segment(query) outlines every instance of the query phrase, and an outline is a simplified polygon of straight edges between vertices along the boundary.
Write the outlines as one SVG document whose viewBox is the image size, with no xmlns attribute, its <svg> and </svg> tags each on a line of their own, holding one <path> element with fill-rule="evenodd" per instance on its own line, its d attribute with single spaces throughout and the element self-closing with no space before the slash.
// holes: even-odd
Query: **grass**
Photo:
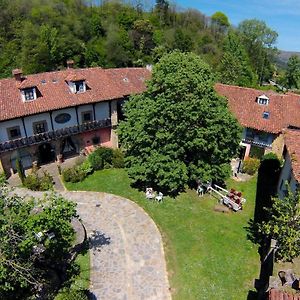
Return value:
<svg viewBox="0 0 300 300">
<path fill-rule="evenodd" d="M 89 282 L 90 276 L 90 252 L 88 251 L 84 252 L 86 253 L 80 254 L 76 257 L 75 261 L 80 267 L 80 274 L 77 276 L 76 276 L 74 281 L 71 286 L 71 288 L 82 290 L 89 289 L 89 285 L 90 281 Z"/>
<path fill-rule="evenodd" d="M 247 240 L 245 227 L 248 221 L 253 215 L 255 203 L 256 183 L 256 177 L 247 182 L 239 182 L 229 181 L 228 186 L 242 191 L 247 201 L 243 211 L 229 214 L 219 213 L 213 210 L 217 200 L 208 196 L 201 198 L 197 196 L 195 191 L 188 190 L 180 195 L 175 199 L 165 198 L 164 202 L 160 204 L 145 200 L 144 194 L 130 187 L 130 180 L 124 170 L 118 169 L 109 169 L 96 172 L 80 183 L 67 183 L 66 187 L 70 190 L 79 190 L 98 191 L 116 194 L 127 198 L 139 204 L 153 219 L 159 228 L 163 238 L 170 283 L 174 299 L 247 299 L 248 290 L 253 289 L 253 280 L 258 277 L 259 269 L 259 258 L 256 246 Z"/>
</svg>

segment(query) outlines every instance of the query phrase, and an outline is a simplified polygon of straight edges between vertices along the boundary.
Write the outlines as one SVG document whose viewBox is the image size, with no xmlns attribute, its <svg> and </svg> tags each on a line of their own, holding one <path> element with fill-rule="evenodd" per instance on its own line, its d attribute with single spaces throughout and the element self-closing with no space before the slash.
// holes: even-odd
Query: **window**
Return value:
<svg viewBox="0 0 300 300">
<path fill-rule="evenodd" d="M 33 125 L 33 130 L 34 134 L 36 134 L 43 133 L 48 131 L 47 122 L 45 121 L 42 121 L 38 122 L 34 122 Z"/>
<path fill-rule="evenodd" d="M 28 101 L 36 99 L 35 90 L 34 88 L 28 88 L 23 90 L 24 94 L 25 101 Z"/>
<path fill-rule="evenodd" d="M 54 118 L 55 122 L 60 124 L 67 123 L 69 120 L 70 122 L 71 116 L 71 115 L 67 113 L 60 113 L 62 114 L 58 114 L 55 118 L 55 120 Z"/>
<path fill-rule="evenodd" d="M 19 126 L 14 126 L 16 127 L 12 127 L 7 129 L 8 137 L 10 140 L 19 138 L 21 137 L 21 133 L 20 128 Z"/>
<path fill-rule="evenodd" d="M 269 136 L 270 136 L 269 134 L 264 132 L 260 132 L 258 135 L 259 141 L 264 143 L 268 143 L 269 141 Z"/>
<path fill-rule="evenodd" d="M 75 93 L 80 93 L 85 91 L 85 85 L 84 81 L 76 81 L 74 82 L 75 86 Z"/>
<path fill-rule="evenodd" d="M 253 130 L 249 128 L 247 128 L 246 131 L 246 139 L 253 140 L 255 135 L 255 134 L 254 130 Z"/>
<path fill-rule="evenodd" d="M 263 118 L 265 119 L 269 119 L 270 115 L 270 113 L 268 112 L 263 112 Z"/>
<path fill-rule="evenodd" d="M 82 123 L 91 122 L 93 119 L 92 115 L 92 111 L 85 111 L 87 112 L 83 112 L 81 113 L 82 119 Z"/>
<path fill-rule="evenodd" d="M 261 97 L 260 95 L 257 99 L 257 103 L 261 105 L 268 105 L 269 103 L 269 98 L 267 96 L 263 95 Z"/>
</svg>

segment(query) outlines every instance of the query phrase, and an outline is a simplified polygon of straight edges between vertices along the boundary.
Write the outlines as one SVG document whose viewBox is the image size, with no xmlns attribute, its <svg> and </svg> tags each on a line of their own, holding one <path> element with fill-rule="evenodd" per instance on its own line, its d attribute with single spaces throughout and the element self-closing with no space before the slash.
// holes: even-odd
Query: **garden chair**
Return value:
<svg viewBox="0 0 300 300">
<path fill-rule="evenodd" d="M 163 193 L 159 192 L 157 196 L 155 198 L 157 202 L 162 202 L 163 198 Z"/>
<path fill-rule="evenodd" d="M 145 191 L 146 198 L 150 200 L 154 198 L 155 197 L 154 193 L 153 188 L 146 188 L 146 193 Z"/>
</svg>

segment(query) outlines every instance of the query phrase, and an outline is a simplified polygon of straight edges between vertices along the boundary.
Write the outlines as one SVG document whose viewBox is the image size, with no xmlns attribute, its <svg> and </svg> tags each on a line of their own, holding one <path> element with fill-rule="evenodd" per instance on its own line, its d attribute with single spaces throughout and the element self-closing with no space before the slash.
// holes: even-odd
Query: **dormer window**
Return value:
<svg viewBox="0 0 300 300">
<path fill-rule="evenodd" d="M 268 105 L 269 103 L 269 99 L 266 95 L 262 95 L 257 98 L 257 103 L 261 105 Z"/>
<path fill-rule="evenodd" d="M 30 87 L 32 88 L 26 88 L 21 90 L 22 97 L 23 101 L 31 101 L 36 99 L 37 97 L 36 92 L 36 88 L 34 87 Z"/>
<path fill-rule="evenodd" d="M 76 81 L 71 81 L 69 82 L 69 86 L 71 90 L 71 92 L 76 94 L 77 93 L 82 93 L 86 91 L 86 84 L 84 80 L 80 80 Z"/>
<path fill-rule="evenodd" d="M 76 89 L 76 93 L 84 92 L 85 90 L 85 85 L 84 81 L 78 81 L 74 82 L 75 84 Z"/>
</svg>

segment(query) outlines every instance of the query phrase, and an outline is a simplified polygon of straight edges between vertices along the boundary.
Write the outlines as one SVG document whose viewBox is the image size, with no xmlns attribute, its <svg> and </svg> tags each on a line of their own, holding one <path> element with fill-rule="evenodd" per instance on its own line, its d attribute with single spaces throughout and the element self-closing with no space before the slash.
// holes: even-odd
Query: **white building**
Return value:
<svg viewBox="0 0 300 300">
<path fill-rule="evenodd" d="M 141 68 L 107 69 L 98 68 L 74 69 L 73 62 L 69 61 L 67 70 L 23 76 L 22 71 L 18 69 L 13 71 L 14 78 L 0 80 L 0 156 L 3 169 L 8 173 L 14 172 L 16 168 L 16 160 L 20 159 L 25 168 L 31 167 L 34 161 L 40 164 L 51 162 L 58 158 L 78 154 L 80 150 L 95 145 L 100 145 L 110 147 L 117 147 L 118 141 L 115 131 L 118 119 L 121 115 L 121 106 L 123 102 L 129 95 L 145 91 L 145 81 L 151 74 L 147 69 Z"/>
</svg>

